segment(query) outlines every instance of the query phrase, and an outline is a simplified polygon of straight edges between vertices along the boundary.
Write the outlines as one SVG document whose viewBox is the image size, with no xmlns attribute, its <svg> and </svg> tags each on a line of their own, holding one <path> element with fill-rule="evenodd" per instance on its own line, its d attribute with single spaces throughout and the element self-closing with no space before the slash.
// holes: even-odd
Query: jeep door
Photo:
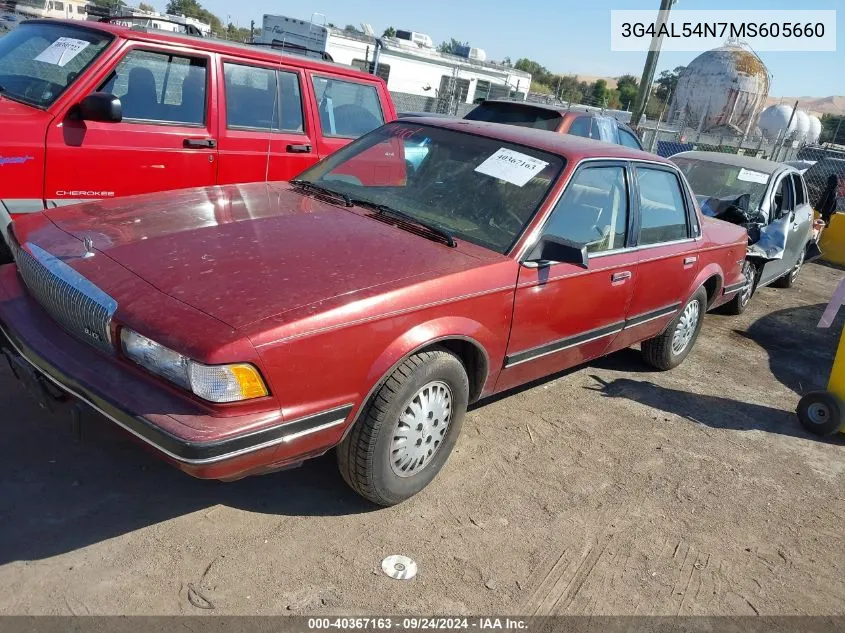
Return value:
<svg viewBox="0 0 845 633">
<path fill-rule="evenodd" d="M 175 47 L 129 42 L 108 67 L 88 80 L 84 94 L 100 91 L 116 95 L 121 100 L 123 120 L 119 122 L 82 121 L 74 117 L 74 106 L 69 107 L 55 119 L 48 130 L 46 144 L 45 198 L 48 206 L 73 203 L 86 199 L 106 198 L 188 187 L 214 185 L 217 173 L 217 102 L 215 94 L 216 81 L 210 54 Z"/>
<path fill-rule="evenodd" d="M 220 122 L 218 182 L 222 184 L 263 181 L 290 180 L 318 160 L 311 120 L 305 116 L 302 95 L 303 76 L 300 69 L 273 64 L 223 57 L 219 62 L 219 76 L 223 78 L 219 90 L 222 117 Z"/>
<path fill-rule="evenodd" d="M 623 328 L 637 274 L 637 252 L 630 248 L 631 224 L 631 185 L 629 169 L 625 161 L 586 161 L 578 167 L 542 228 L 542 234 L 562 238 L 587 247 L 589 255 L 587 266 L 569 263 L 538 264 L 524 260 L 520 267 L 515 297 L 512 327 L 503 370 L 495 389 L 505 389 L 601 356 Z"/>
</svg>

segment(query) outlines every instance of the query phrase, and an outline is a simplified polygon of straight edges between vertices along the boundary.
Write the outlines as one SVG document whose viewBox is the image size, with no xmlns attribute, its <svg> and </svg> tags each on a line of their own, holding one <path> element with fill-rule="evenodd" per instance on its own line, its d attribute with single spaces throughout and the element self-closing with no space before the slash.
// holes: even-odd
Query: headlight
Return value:
<svg viewBox="0 0 845 633">
<path fill-rule="evenodd" d="M 122 349 L 126 356 L 149 371 L 163 377 L 177 385 L 191 391 L 200 398 L 217 403 L 235 402 L 265 396 L 269 393 L 264 382 L 256 368 L 246 363 L 238 364 L 209 366 L 194 361 L 127 328 L 121 328 Z"/>
</svg>

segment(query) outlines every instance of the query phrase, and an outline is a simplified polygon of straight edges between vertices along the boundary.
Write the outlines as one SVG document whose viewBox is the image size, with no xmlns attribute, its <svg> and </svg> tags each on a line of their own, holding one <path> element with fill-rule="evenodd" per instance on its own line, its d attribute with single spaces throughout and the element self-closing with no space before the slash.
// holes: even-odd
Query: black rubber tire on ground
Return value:
<svg viewBox="0 0 845 633">
<path fill-rule="evenodd" d="M 455 355 L 442 347 L 414 354 L 405 360 L 377 390 L 364 407 L 353 428 L 337 449 L 338 466 L 344 479 L 351 488 L 370 501 L 383 506 L 395 505 L 418 493 L 432 481 L 447 460 L 459 435 L 468 403 L 469 383 L 464 365 Z M 398 476 L 391 465 L 392 443 L 399 418 L 417 392 L 433 380 L 446 384 L 451 392 L 451 418 L 441 445 L 416 474 L 403 477 Z"/>
<path fill-rule="evenodd" d="M 701 286 L 681 308 L 676 316 L 669 324 L 662 333 L 655 337 L 642 342 L 641 347 L 644 359 L 655 368 L 661 370 L 669 370 L 679 365 L 686 357 L 694 345 L 701 328 L 704 316 L 707 309 L 707 293 Z M 673 338 L 681 320 L 688 308 L 694 302 L 698 302 L 698 314 L 691 337 L 682 349 L 675 351 L 673 347 Z"/>
<path fill-rule="evenodd" d="M 805 430 L 815 435 L 826 437 L 834 435 L 843 428 L 842 411 L 842 404 L 836 396 L 826 391 L 815 391 L 806 394 L 800 399 L 796 412 L 801 423 Z"/>
<path fill-rule="evenodd" d="M 790 288 L 794 286 L 794 284 L 803 265 L 806 253 L 806 246 L 801 252 L 795 266 L 785 275 L 776 280 L 772 285 L 779 288 Z"/>
<path fill-rule="evenodd" d="M 744 289 L 739 291 L 734 298 L 725 304 L 723 310 L 726 314 L 735 315 L 742 314 L 745 310 L 755 292 L 758 278 L 758 272 L 756 267 L 752 262 L 745 260 L 742 267 L 743 274 L 747 281 L 750 275 L 753 279 L 750 291 L 746 294 Z"/>
<path fill-rule="evenodd" d="M 0 237 L 0 266 L 14 261 L 11 251 L 5 241 L 1 234 Z"/>
</svg>

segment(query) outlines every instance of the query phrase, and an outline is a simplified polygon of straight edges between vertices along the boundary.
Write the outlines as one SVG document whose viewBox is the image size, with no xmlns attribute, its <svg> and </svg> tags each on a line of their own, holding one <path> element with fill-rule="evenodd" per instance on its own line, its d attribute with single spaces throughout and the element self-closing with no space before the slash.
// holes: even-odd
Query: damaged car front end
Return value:
<svg viewBox="0 0 845 633">
<path fill-rule="evenodd" d="M 792 166 L 756 158 L 715 152 L 690 151 L 677 154 L 671 158 L 683 172 L 695 193 L 704 215 L 744 227 L 749 235 L 743 271 L 747 284 L 726 308 L 737 315 L 744 310 L 756 289 L 770 284 L 782 287 L 791 287 L 804 263 L 822 255 L 818 245 L 821 227 L 814 219 L 813 210 L 809 204 L 807 188 L 801 173 Z"/>
</svg>

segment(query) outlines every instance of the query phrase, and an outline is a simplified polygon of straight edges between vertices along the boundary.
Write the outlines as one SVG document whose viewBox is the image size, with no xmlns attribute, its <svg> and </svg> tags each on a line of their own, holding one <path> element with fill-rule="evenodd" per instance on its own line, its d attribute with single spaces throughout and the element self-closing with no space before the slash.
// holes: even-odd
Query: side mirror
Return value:
<svg viewBox="0 0 845 633">
<path fill-rule="evenodd" d="M 562 238 L 550 235 L 544 235 L 530 251 L 525 261 L 535 263 L 539 265 L 548 265 L 552 263 L 570 263 L 578 265 L 584 268 L 588 268 L 588 257 L 587 246 Z"/>
<path fill-rule="evenodd" d="M 122 121 L 122 105 L 120 99 L 113 94 L 101 92 L 95 92 L 85 97 L 76 107 L 76 117 L 81 120 L 104 122 L 117 123 Z"/>
</svg>

